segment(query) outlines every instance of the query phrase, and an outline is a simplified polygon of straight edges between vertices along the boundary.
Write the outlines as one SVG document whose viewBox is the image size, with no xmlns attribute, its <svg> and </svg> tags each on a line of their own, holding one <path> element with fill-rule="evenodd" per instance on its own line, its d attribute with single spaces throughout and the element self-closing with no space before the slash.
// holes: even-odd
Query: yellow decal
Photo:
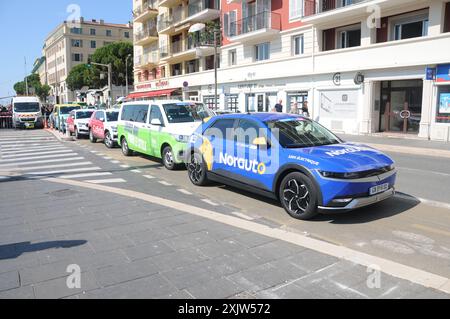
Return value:
<svg viewBox="0 0 450 319">
<path fill-rule="evenodd" d="M 199 149 L 207 165 L 207 169 L 210 171 L 212 170 L 213 166 L 213 148 L 210 142 L 207 138 L 203 138 L 203 142 Z"/>
</svg>

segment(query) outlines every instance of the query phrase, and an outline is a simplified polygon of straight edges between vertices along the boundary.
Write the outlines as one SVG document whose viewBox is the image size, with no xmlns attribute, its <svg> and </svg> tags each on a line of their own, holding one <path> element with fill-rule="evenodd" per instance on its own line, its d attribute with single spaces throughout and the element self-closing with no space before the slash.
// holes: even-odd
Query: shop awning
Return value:
<svg viewBox="0 0 450 319">
<path fill-rule="evenodd" d="M 142 92 L 136 92 L 132 93 L 127 96 L 127 99 L 149 98 L 154 97 L 165 96 L 169 96 L 177 89 L 167 89 L 163 90 L 152 91 Z"/>
</svg>

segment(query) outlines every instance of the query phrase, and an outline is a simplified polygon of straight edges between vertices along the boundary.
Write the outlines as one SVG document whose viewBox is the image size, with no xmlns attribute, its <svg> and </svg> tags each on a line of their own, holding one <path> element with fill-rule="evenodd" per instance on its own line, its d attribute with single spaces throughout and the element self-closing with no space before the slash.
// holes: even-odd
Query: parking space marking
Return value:
<svg viewBox="0 0 450 319">
<path fill-rule="evenodd" d="M 109 157 L 103 157 L 103 159 L 107 160 L 111 160 L 113 158 Z"/>
<path fill-rule="evenodd" d="M 208 199 L 202 199 L 203 202 L 212 206 L 216 206 L 215 207 L 219 206 L 219 204 L 212 201 Z"/>
<path fill-rule="evenodd" d="M 137 169 L 133 169 L 135 170 L 131 170 L 131 172 L 135 173 L 139 173 L 137 174 L 142 173 L 142 171 Z"/>
<path fill-rule="evenodd" d="M 111 172 L 100 172 L 96 173 L 91 173 L 79 174 L 62 176 L 61 178 L 68 179 L 74 179 L 92 177 L 109 176 L 113 175 L 112 174 Z"/>
<path fill-rule="evenodd" d="M 159 184 L 161 184 L 165 186 L 173 186 L 173 185 L 165 181 L 159 181 Z"/>
<path fill-rule="evenodd" d="M 111 179 L 97 180 L 93 180 L 85 181 L 85 182 L 93 184 L 103 184 L 120 183 L 126 183 L 126 180 L 118 178 L 116 179 Z"/>
<path fill-rule="evenodd" d="M 192 195 L 194 194 L 184 189 L 178 189 L 177 191 L 182 193 L 186 195 Z"/>
<path fill-rule="evenodd" d="M 265 236 L 276 239 L 332 256 L 342 260 L 346 260 L 367 267 L 372 267 L 376 265 L 380 268 L 382 272 L 397 278 L 401 278 L 420 285 L 431 288 L 450 294 L 450 279 L 445 277 L 383 258 L 364 253 L 342 246 L 340 246 L 309 237 L 283 229 L 276 228 L 272 228 L 266 225 L 246 220 L 233 216 L 224 214 L 151 195 L 120 188 L 115 188 L 103 185 L 95 185 L 72 180 L 67 180 L 50 178 L 46 181 L 62 184 L 87 188 L 112 193 L 118 195 L 141 200 L 156 204 L 197 216 L 208 219 Z"/>
<path fill-rule="evenodd" d="M 155 179 L 155 177 L 150 175 L 146 175 L 142 176 L 148 179 Z"/>
<path fill-rule="evenodd" d="M 128 165 L 120 165 L 121 168 L 130 168 L 130 166 Z"/>
<path fill-rule="evenodd" d="M 400 193 L 396 193 L 395 197 L 400 198 L 404 200 L 411 201 L 418 201 L 422 203 L 423 204 L 439 208 L 442 208 L 450 210 L 450 203 L 441 202 L 417 197 L 412 197 L 408 195 Z"/>
<path fill-rule="evenodd" d="M 120 161 L 114 160 L 110 162 L 113 164 L 120 164 Z"/>
<path fill-rule="evenodd" d="M 236 212 L 232 212 L 231 214 L 237 217 L 247 220 L 251 221 L 255 220 L 255 219 L 242 213 Z"/>
</svg>

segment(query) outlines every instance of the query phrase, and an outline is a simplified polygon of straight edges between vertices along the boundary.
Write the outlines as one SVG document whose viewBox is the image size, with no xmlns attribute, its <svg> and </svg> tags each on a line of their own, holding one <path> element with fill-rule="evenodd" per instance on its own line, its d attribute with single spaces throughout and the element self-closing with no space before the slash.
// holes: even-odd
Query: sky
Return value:
<svg viewBox="0 0 450 319">
<path fill-rule="evenodd" d="M 30 75 L 36 58 L 42 57 L 42 48 L 49 33 L 65 20 L 69 20 L 74 13 L 67 10 L 77 5 L 80 10 L 80 15 L 86 19 L 102 19 L 106 22 L 119 23 L 126 23 L 132 19 L 132 0 L 73 0 L 69 1 L 63 0 L 44 0 L 36 1 L 0 0 L 0 34 L 2 41 L 0 47 L 0 105 L 7 102 L 1 98 L 15 94 L 13 87 L 15 83 L 24 79 L 25 73 L 25 58 L 27 62 L 26 72 Z"/>
</svg>

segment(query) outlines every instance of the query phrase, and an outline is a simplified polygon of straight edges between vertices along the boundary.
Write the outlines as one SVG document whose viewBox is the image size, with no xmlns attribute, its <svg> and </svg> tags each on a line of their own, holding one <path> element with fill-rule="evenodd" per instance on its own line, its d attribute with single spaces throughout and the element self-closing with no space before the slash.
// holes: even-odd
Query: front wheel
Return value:
<svg viewBox="0 0 450 319">
<path fill-rule="evenodd" d="M 162 154 L 162 158 L 164 166 L 169 170 L 175 170 L 176 166 L 176 165 L 172 148 L 170 146 L 166 146 L 163 150 Z"/>
<path fill-rule="evenodd" d="M 208 184 L 208 179 L 206 174 L 207 170 L 206 164 L 203 158 L 200 154 L 196 153 L 195 153 L 193 154 L 192 154 L 189 162 L 187 167 L 188 171 L 189 178 L 194 185 L 199 186 L 204 186 Z"/>
<path fill-rule="evenodd" d="M 294 218 L 301 220 L 308 220 L 318 215 L 317 193 L 311 180 L 305 175 L 297 171 L 286 176 L 281 183 L 279 196 L 282 205 L 288 214 Z"/>
<path fill-rule="evenodd" d="M 97 141 L 97 140 L 94 136 L 92 129 L 90 130 L 89 131 L 89 139 L 91 143 L 96 143 Z"/>
<path fill-rule="evenodd" d="M 77 127 L 74 127 L 74 131 L 75 139 L 78 140 L 79 139 L 79 135 Z"/>
<path fill-rule="evenodd" d="M 107 148 L 112 149 L 114 146 L 114 142 L 111 134 L 108 130 L 105 134 L 105 137 L 104 142 Z"/>
<path fill-rule="evenodd" d="M 128 157 L 131 156 L 132 156 L 133 152 L 129 149 L 127 141 L 125 138 L 123 138 L 121 143 L 122 151 L 123 155 Z"/>
</svg>

